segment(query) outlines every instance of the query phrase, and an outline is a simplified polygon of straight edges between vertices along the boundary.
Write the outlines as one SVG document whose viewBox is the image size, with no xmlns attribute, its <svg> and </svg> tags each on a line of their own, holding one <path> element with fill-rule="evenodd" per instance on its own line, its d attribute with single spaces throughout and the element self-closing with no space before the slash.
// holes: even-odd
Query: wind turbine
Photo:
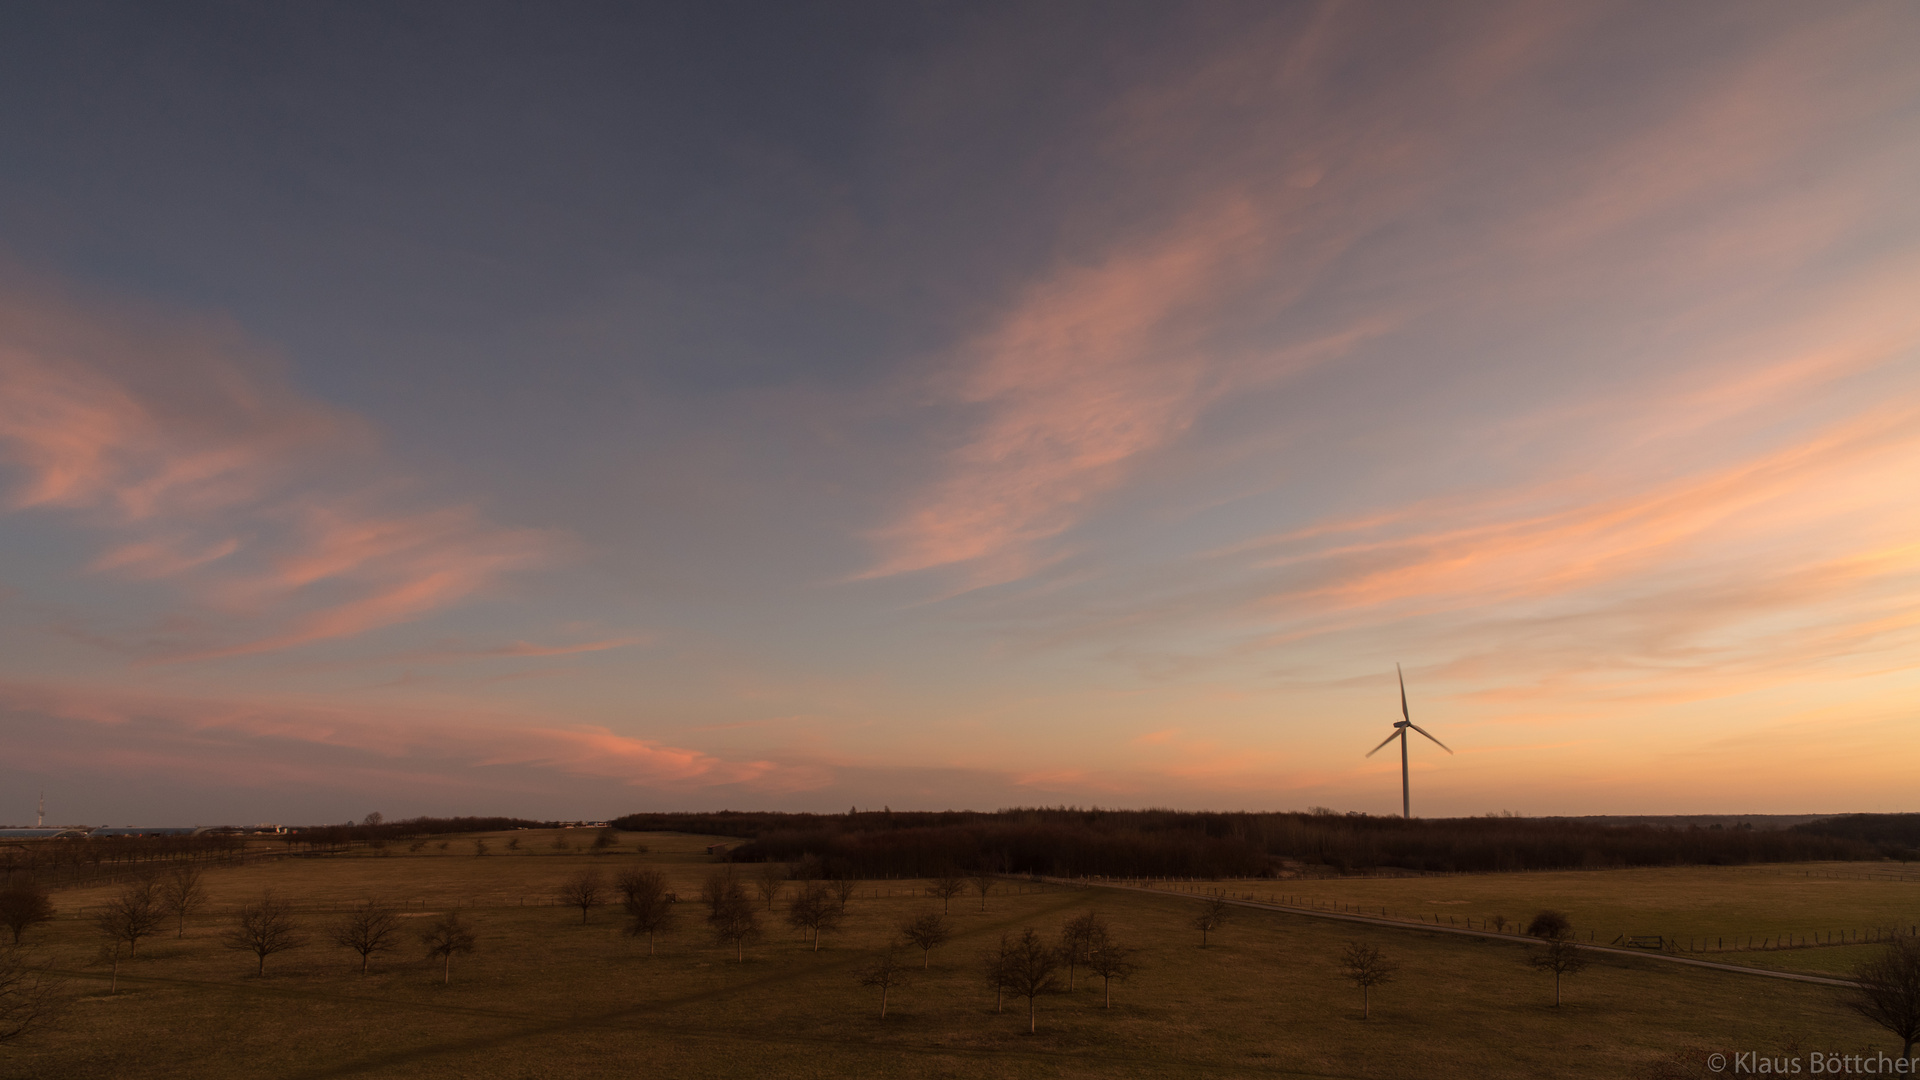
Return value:
<svg viewBox="0 0 1920 1080">
<path fill-rule="evenodd" d="M 1418 732 L 1452 755 L 1453 751 L 1430 733 L 1412 723 L 1408 709 L 1403 674 L 1396 663 L 1396 670 L 1399 680 L 1403 720 L 1394 723 L 1395 732 L 1365 755 L 1369 757 L 1398 738 L 1401 744 L 1403 791 L 1403 817 L 1410 818 L 1410 790 L 1408 772 L 1407 729 Z"/>
</svg>

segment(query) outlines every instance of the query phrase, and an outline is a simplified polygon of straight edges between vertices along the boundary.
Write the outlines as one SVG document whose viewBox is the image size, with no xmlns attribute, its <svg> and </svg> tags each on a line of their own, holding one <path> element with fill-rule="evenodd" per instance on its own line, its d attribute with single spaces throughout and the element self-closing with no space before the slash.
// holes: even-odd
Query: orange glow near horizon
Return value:
<svg viewBox="0 0 1920 1080">
<path fill-rule="evenodd" d="M 993 34 L 940 46 L 940 63 L 887 68 L 854 132 L 797 150 L 713 122 L 733 158 L 661 166 L 728 209 L 684 250 L 661 192 L 522 209 L 514 183 L 479 174 L 393 204 L 315 203 L 330 230 L 300 264 L 225 233 L 163 259 L 150 253 L 102 268 L 25 244 L 0 273 L 0 701 L 17 785 L 49 778 L 116 798 L 131 778 L 174 777 L 150 813 L 303 813 L 494 812 L 598 817 L 645 808 L 994 807 L 1037 803 L 1398 810 L 1397 761 L 1362 758 L 1398 714 L 1393 665 L 1404 663 L 1414 716 L 1459 752 L 1413 748 L 1416 813 L 1636 813 L 1908 810 L 1917 753 L 1901 735 L 1920 695 L 1920 89 L 1906 11 L 1664 13 L 1657 31 L 1608 6 L 1419 13 L 1415 32 L 1337 4 L 1190 24 L 1152 64 L 1127 55 L 1069 87 Z M 381 224 L 499 196 L 512 208 L 418 235 Z M 1005 62 L 1008 91 L 967 81 Z M 586 249 L 624 228 L 622 258 Z M 1034 99 L 1017 124 L 996 93 Z"/>
</svg>

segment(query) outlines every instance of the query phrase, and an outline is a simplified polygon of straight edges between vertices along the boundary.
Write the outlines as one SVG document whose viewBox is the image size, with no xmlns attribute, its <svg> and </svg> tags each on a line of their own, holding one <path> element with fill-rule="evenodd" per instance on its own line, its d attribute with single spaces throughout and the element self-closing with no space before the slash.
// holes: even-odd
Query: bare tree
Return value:
<svg viewBox="0 0 1920 1080">
<path fill-rule="evenodd" d="M 953 868 L 944 868 L 936 875 L 930 886 L 930 893 L 943 901 L 943 915 L 949 911 L 951 899 L 964 891 L 966 887 L 966 880 Z"/>
<path fill-rule="evenodd" d="M 649 942 L 649 956 L 654 955 L 655 935 L 666 927 L 672 915 L 673 899 L 666 889 L 666 877 L 661 871 L 632 868 L 622 872 L 616 880 L 628 922 L 625 932 L 634 937 L 645 935 Z"/>
<path fill-rule="evenodd" d="M 397 938 L 402 927 L 402 921 L 397 912 L 370 899 L 346 913 L 328 928 L 328 938 L 336 944 L 354 951 L 362 958 L 361 976 L 367 973 L 371 954 L 393 951 L 398 945 Z"/>
<path fill-rule="evenodd" d="M 160 908 L 158 892 L 152 879 L 141 879 L 124 885 L 101 909 L 93 913 L 92 920 L 102 936 L 116 943 L 126 943 L 129 957 L 136 953 L 138 941 L 157 932 L 164 916 Z"/>
<path fill-rule="evenodd" d="M 929 913 L 920 917 L 908 920 L 901 925 L 900 932 L 905 941 L 923 950 L 923 970 L 930 966 L 930 953 L 951 939 L 951 931 L 942 914 Z"/>
<path fill-rule="evenodd" d="M 506 848 L 511 851 L 518 851 L 520 847 L 520 839 L 517 835 L 509 838 L 506 843 Z"/>
<path fill-rule="evenodd" d="M 53 1017 L 61 1002 L 61 991 L 65 983 L 45 968 L 27 963 L 19 948 L 0 949 L 0 1046 L 24 1036 Z"/>
<path fill-rule="evenodd" d="M 32 879 L 24 878 L 0 890 L 0 924 L 4 924 L 11 932 L 13 946 L 19 946 L 23 932 L 36 925 L 50 921 L 55 917 L 49 894 Z"/>
<path fill-rule="evenodd" d="M 853 897 L 857 888 L 857 882 L 850 878 L 840 878 L 831 881 L 831 887 L 838 907 L 844 912 L 848 904 Z"/>
<path fill-rule="evenodd" d="M 1087 960 L 1089 951 L 1096 936 L 1105 936 L 1107 926 L 1094 911 L 1087 911 L 1068 920 L 1063 928 L 1059 948 L 1061 957 L 1068 970 L 1068 992 L 1074 989 L 1076 967 Z"/>
<path fill-rule="evenodd" d="M 486 840 L 482 838 L 474 838 L 473 843 L 474 853 L 475 857 L 483 857 L 487 855 L 490 849 Z"/>
<path fill-rule="evenodd" d="M 1858 988 L 1848 992 L 1843 1002 L 1848 1008 L 1903 1040 L 1902 1058 L 1911 1059 L 1915 1040 L 1920 1037 L 1920 938 L 1895 936 L 1882 952 L 1856 966 L 1851 973 Z"/>
<path fill-rule="evenodd" d="M 858 977 L 862 986 L 878 986 L 882 991 L 880 1018 L 885 1019 L 890 990 L 905 983 L 907 970 L 900 961 L 894 949 L 890 946 L 885 954 L 873 964 L 861 970 Z"/>
<path fill-rule="evenodd" d="M 1571 923 L 1565 914 L 1556 910 L 1549 909 L 1538 912 L 1524 930 L 1528 935 L 1549 940 L 1557 940 L 1569 937 L 1572 933 Z"/>
<path fill-rule="evenodd" d="M 256 975 L 264 975 L 264 963 L 269 956 L 307 945 L 308 940 L 294 917 L 291 903 L 276 898 L 270 890 L 258 901 L 243 905 L 236 913 L 234 923 L 221 939 L 224 947 L 237 951 L 254 953 L 258 959 Z"/>
<path fill-rule="evenodd" d="M 587 924 L 591 909 L 606 902 L 607 894 L 605 881 L 597 867 L 580 871 L 564 880 L 557 890 L 557 895 L 564 905 L 580 908 L 582 914 L 582 924 Z"/>
<path fill-rule="evenodd" d="M 730 895 L 737 894 L 744 895 L 744 891 L 738 881 L 735 869 L 732 865 L 723 864 L 709 871 L 702 883 L 699 900 L 708 908 L 710 915 L 716 913 Z"/>
<path fill-rule="evenodd" d="M 1209 934 L 1219 929 L 1230 913 L 1230 906 L 1222 896 L 1216 895 L 1209 898 L 1203 910 L 1190 921 L 1193 928 L 1200 930 L 1203 936 L 1202 947 L 1207 947 Z"/>
<path fill-rule="evenodd" d="M 160 905 L 163 911 L 177 920 L 177 938 L 184 938 L 184 924 L 190 916 L 206 904 L 207 895 L 203 880 L 204 868 L 192 863 L 185 863 L 177 866 L 159 882 Z"/>
<path fill-rule="evenodd" d="M 745 895 L 741 894 L 725 903 L 719 911 L 710 916 L 710 921 L 717 939 L 723 944 L 730 944 L 736 949 L 736 962 L 744 962 L 744 944 L 760 939 L 761 931 L 756 913 Z"/>
<path fill-rule="evenodd" d="M 779 863 L 769 861 L 761 864 L 755 877 L 755 886 L 760 896 L 765 902 L 769 911 L 773 910 L 774 903 L 778 898 L 787 879 L 786 867 Z"/>
<path fill-rule="evenodd" d="M 443 959 L 443 985 L 449 984 L 451 959 L 456 954 L 471 954 L 475 950 L 477 939 L 471 928 L 460 919 L 457 911 L 448 910 L 421 932 L 421 939 L 427 950 L 429 959 L 438 958 Z"/>
<path fill-rule="evenodd" d="M 987 909 L 987 898 L 993 887 L 996 876 L 990 871 L 985 869 L 976 870 L 971 879 L 972 886 L 980 898 L 980 910 L 984 913 Z"/>
<path fill-rule="evenodd" d="M 814 951 L 818 952 L 820 933 L 836 928 L 842 916 L 842 912 L 829 890 L 815 883 L 810 883 L 791 901 L 787 921 L 793 928 L 811 931 Z"/>
<path fill-rule="evenodd" d="M 1005 943 L 1000 973 L 1005 989 L 1014 996 L 1025 997 L 1029 1002 L 1030 1035 L 1036 1031 L 1036 1000 L 1039 995 L 1058 989 L 1057 973 L 1061 960 L 1056 949 L 1045 941 L 1035 929 L 1027 927 L 1018 936 Z"/>
<path fill-rule="evenodd" d="M 1536 968 L 1549 971 L 1554 975 L 1554 1006 L 1558 1007 L 1561 1002 L 1560 985 L 1562 976 L 1577 974 L 1587 966 L 1588 959 L 1573 941 L 1555 938 L 1542 953 L 1536 953 L 1529 958 L 1530 965 Z"/>
<path fill-rule="evenodd" d="M 1370 988 L 1392 981 L 1398 969 L 1398 964 L 1388 958 L 1376 947 L 1356 942 L 1349 942 L 1342 955 L 1341 962 L 1343 973 L 1361 989 L 1363 994 L 1363 1019 L 1370 1019 Z"/>
<path fill-rule="evenodd" d="M 981 962 L 988 984 L 996 994 L 995 1014 L 1002 1012 L 1003 999 L 1011 984 L 1010 962 L 1013 946 L 1009 936 L 1003 932 L 997 947 L 982 955 Z"/>
<path fill-rule="evenodd" d="M 555 836 L 551 844 L 552 849 L 563 851 L 568 851 L 572 849 L 572 845 L 566 834 L 562 833 Z"/>
<path fill-rule="evenodd" d="M 100 946 L 96 959 L 110 964 L 110 995 L 117 994 L 117 981 L 118 967 L 121 960 L 121 941 L 117 939 L 111 939 Z"/>
<path fill-rule="evenodd" d="M 1137 969 L 1137 964 L 1132 960 L 1135 950 L 1114 940 L 1107 925 L 1101 921 L 1087 944 L 1086 961 L 1090 971 L 1103 979 L 1103 1008 L 1110 1007 L 1111 983 L 1116 980 L 1125 982 Z"/>
<path fill-rule="evenodd" d="M 736 961 L 743 961 L 744 944 L 759 937 L 760 929 L 754 906 L 729 865 L 718 870 L 708 876 L 702 890 L 702 901 L 709 909 L 708 923 L 721 944 L 732 944 L 736 950 Z"/>
<path fill-rule="evenodd" d="M 642 892 L 665 892 L 665 877 L 660 871 L 634 867 L 630 867 L 620 871 L 613 879 L 613 888 L 623 904 L 634 899 Z"/>
<path fill-rule="evenodd" d="M 610 827 L 597 830 L 592 846 L 595 851 L 602 851 L 617 846 L 618 841 Z"/>
</svg>

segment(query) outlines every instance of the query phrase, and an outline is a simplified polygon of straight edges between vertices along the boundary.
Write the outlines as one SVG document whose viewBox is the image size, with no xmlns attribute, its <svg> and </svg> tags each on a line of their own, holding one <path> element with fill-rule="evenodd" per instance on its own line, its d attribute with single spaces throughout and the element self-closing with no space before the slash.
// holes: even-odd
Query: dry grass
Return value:
<svg viewBox="0 0 1920 1080">
<path fill-rule="evenodd" d="M 551 905 L 551 887 L 580 866 L 657 865 L 688 898 L 710 866 L 697 837 L 629 836 L 614 854 L 552 851 L 549 834 L 521 833 L 524 854 L 503 852 L 504 836 L 488 837 L 495 854 L 476 859 L 466 839 L 425 851 L 277 861 L 210 874 L 216 904 L 231 906 L 268 888 L 316 907 L 344 905 L 373 894 L 431 914 L 457 905 L 481 931 L 478 953 L 455 960 L 450 987 L 413 943 L 362 979 L 349 952 L 321 943 L 270 960 L 266 978 L 253 978 L 251 960 L 218 947 L 219 913 L 195 920 L 184 940 L 156 939 L 123 971 L 122 992 L 109 997 L 103 979 L 74 978 L 75 999 L 58 1025 L 0 1055 L 0 1073 L 38 1077 L 616 1077 L 1305 1076 L 1350 1077 L 1628 1077 L 1690 1049 L 1887 1048 L 1889 1040 L 1836 1006 L 1831 989 L 1629 960 L 1604 960 L 1568 982 L 1565 1008 L 1550 1008 L 1548 980 L 1524 966 L 1524 947 L 1401 930 L 1348 927 L 1279 914 L 1239 911 L 1204 951 L 1187 925 L 1193 905 L 1174 898 L 1005 883 L 983 914 L 971 893 L 953 903 L 956 938 L 892 1000 L 886 1021 L 854 975 L 904 917 L 940 907 L 912 882 L 864 883 L 846 925 L 813 954 L 775 915 L 743 964 L 709 940 L 691 903 L 654 958 L 619 932 L 618 912 L 604 908 L 584 927 L 576 911 Z M 1096 906 L 1122 937 L 1142 947 L 1142 970 L 1103 1011 L 1096 986 L 1040 999 L 1040 1034 L 1030 1037 L 1019 1005 L 995 1015 L 976 958 L 1003 931 L 1031 924 L 1053 934 L 1070 914 Z M 1721 905 L 1731 881 L 1758 890 L 1752 904 L 1768 905 L 1765 878 L 1665 870 L 1666 879 L 1587 875 L 1586 894 L 1607 894 L 1610 879 L 1629 883 L 1609 905 L 1657 895 L 1684 912 L 1685 874 L 1694 873 L 1698 900 Z M 1340 946 L 1355 938 L 1376 944 L 1404 963 L 1399 980 L 1376 991 L 1373 1021 L 1360 1021 L 1357 995 L 1335 970 Z M 1318 884 L 1407 889 L 1400 898 L 1473 899 L 1469 890 L 1509 888 L 1513 903 L 1553 875 Z M 63 967 L 104 977 L 85 920 L 67 916 L 36 934 L 39 950 Z M 1573 888 L 1530 902 L 1579 910 Z M 101 898 L 98 890 L 56 897 L 66 911 Z"/>
<path fill-rule="evenodd" d="M 1523 923 L 1543 907 L 1566 912 L 1585 940 L 1589 932 L 1603 944 L 1621 935 L 1657 935 L 1713 951 L 1712 960 L 1811 973 L 1843 973 L 1872 952 L 1872 946 L 1738 951 L 1738 944 L 1793 938 L 1798 942 L 1832 934 L 1836 942 L 1869 930 L 1920 925 L 1920 881 L 1870 876 L 1862 863 L 1729 866 L 1406 877 L 1342 878 L 1203 883 L 1179 888 L 1220 888 L 1379 913 L 1384 908 L 1392 917 L 1480 925 L 1496 914 Z"/>
</svg>

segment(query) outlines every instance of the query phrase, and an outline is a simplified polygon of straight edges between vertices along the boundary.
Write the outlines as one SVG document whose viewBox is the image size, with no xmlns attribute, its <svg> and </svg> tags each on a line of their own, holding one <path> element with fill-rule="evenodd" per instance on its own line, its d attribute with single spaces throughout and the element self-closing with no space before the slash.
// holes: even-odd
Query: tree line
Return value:
<svg viewBox="0 0 1920 1080">
<path fill-rule="evenodd" d="M 1897 858 L 1910 853 L 1892 834 L 1877 833 L 1856 819 L 1907 817 L 1915 815 L 1857 815 L 1850 831 L 1818 822 L 1781 830 L 1728 829 L 1504 817 L 1415 819 L 1326 812 L 1244 813 L 1038 808 L 993 812 L 852 812 L 840 815 L 726 812 L 715 814 L 635 814 L 612 823 L 623 830 L 666 830 L 737 836 L 749 840 L 728 855 L 738 862 L 811 860 L 828 877 L 929 876 L 946 867 L 1064 876 L 1209 878 L 1270 876 L 1290 862 L 1341 873 L 1391 869 L 1425 872 L 1475 872 Z"/>
<path fill-rule="evenodd" d="M 184 938 L 188 919 L 204 911 L 209 903 L 203 863 L 183 862 L 124 883 L 87 916 L 100 947 L 96 959 L 109 967 L 110 993 L 116 992 L 120 963 L 138 955 L 142 942 L 172 930 L 176 938 Z M 217 940 L 224 948 L 249 955 L 261 977 L 271 957 L 312 944 L 314 927 L 300 917 L 293 903 L 270 890 L 232 910 Z M 371 898 L 318 927 L 322 940 L 357 953 L 361 975 L 367 974 L 372 958 L 396 951 L 404 944 L 408 922 L 396 908 Z M 23 936 L 39 925 L 52 921 L 56 913 L 50 895 L 38 882 L 24 878 L 0 887 L 0 926 L 9 936 L 0 959 L 0 984 L 28 969 L 20 960 Z M 430 958 L 443 960 L 443 982 L 449 981 L 452 956 L 474 951 L 477 939 L 472 928 L 456 911 L 450 910 L 420 927 L 416 935 Z M 0 985 L 0 1014 L 12 1004 L 8 985 Z"/>
<path fill-rule="evenodd" d="M 26 877 L 50 886 L 80 885 L 133 871 L 142 871 L 158 863 L 228 861 L 241 857 L 245 840 L 230 833 L 210 833 L 196 836 L 119 836 L 33 840 L 0 850 L 0 887 Z"/>
<path fill-rule="evenodd" d="M 1846 840 L 1870 847 L 1883 857 L 1904 860 L 1920 860 L 1920 814 L 1862 814 L 1842 815 L 1795 826 L 1792 831 L 1814 836 Z"/>
<path fill-rule="evenodd" d="M 291 852 L 297 845 L 311 851 L 342 851 L 354 846 L 383 847 L 390 843 L 459 834 L 554 828 L 559 823 L 504 817 L 461 816 L 443 818 L 422 816 L 408 819 L 388 820 L 378 813 L 370 813 L 359 823 L 350 822 L 336 825 L 307 826 L 289 830 L 278 837 Z"/>
<path fill-rule="evenodd" d="M 147 868 L 152 864 L 191 861 L 232 861 L 243 857 L 249 837 L 237 830 L 223 829 L 192 835 L 67 837 L 31 840 L 0 848 L 0 886 L 25 877 L 49 887 L 79 886 Z M 391 843 L 458 834 L 553 828 L 555 823 L 503 817 L 419 817 L 389 822 L 376 812 L 357 823 L 301 827 L 276 835 L 288 851 L 339 852 L 355 846 L 378 847 Z"/>
</svg>

